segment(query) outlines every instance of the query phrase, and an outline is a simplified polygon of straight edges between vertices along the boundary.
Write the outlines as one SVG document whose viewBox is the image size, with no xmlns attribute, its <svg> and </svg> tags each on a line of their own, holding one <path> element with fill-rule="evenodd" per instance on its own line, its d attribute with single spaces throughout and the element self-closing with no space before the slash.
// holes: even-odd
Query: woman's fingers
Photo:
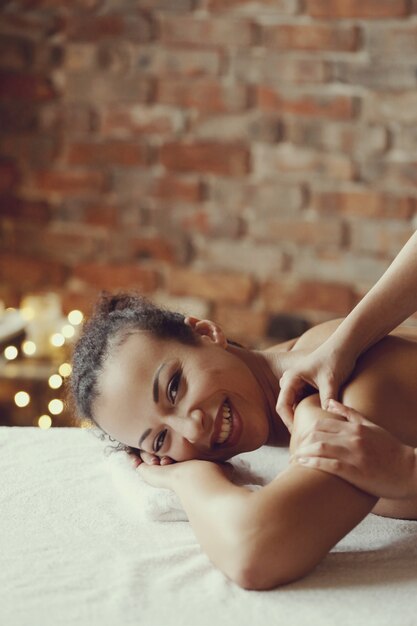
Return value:
<svg viewBox="0 0 417 626">
<path fill-rule="evenodd" d="M 293 462 L 312 469 L 320 470 L 339 477 L 361 488 L 361 483 L 358 469 L 354 466 L 337 458 L 336 459 L 332 458 L 316 457 L 312 456 L 306 457 L 295 458 Z"/>
</svg>

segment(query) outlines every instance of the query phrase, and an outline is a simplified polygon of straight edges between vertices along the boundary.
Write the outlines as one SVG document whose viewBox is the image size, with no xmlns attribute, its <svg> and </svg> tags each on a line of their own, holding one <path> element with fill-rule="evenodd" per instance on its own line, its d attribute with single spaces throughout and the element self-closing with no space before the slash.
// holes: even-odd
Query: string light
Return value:
<svg viewBox="0 0 417 626">
<path fill-rule="evenodd" d="M 63 346 L 65 342 L 65 338 L 63 334 L 59 333 L 55 333 L 50 337 L 50 341 L 53 346 L 56 347 L 61 347 Z"/>
<path fill-rule="evenodd" d="M 32 341 L 24 341 L 22 345 L 22 349 L 24 353 L 28 356 L 31 356 L 35 354 L 37 349 L 36 344 Z"/>
<path fill-rule="evenodd" d="M 23 391 L 20 391 L 15 394 L 14 398 L 15 404 L 19 407 L 23 407 L 27 406 L 30 402 L 30 396 L 27 392 Z"/>
<path fill-rule="evenodd" d="M 58 370 L 61 377 L 65 378 L 70 376 L 72 371 L 72 366 L 68 363 L 64 363 L 62 364 L 61 364 Z"/>
<path fill-rule="evenodd" d="M 75 327 L 70 324 L 66 324 L 62 329 L 62 335 L 66 338 L 72 338 L 75 334 Z"/>
<path fill-rule="evenodd" d="M 78 331 L 77 327 L 83 322 L 84 316 L 81 310 L 75 309 L 68 313 L 67 320 L 60 318 L 62 327 L 56 325 L 59 320 L 58 311 L 56 318 L 50 320 L 51 332 L 49 339 L 50 344 L 56 348 L 63 348 L 67 341 L 72 341 Z M 44 353 L 51 357 L 51 349 L 47 349 L 40 341 L 31 341 L 32 337 L 30 337 L 19 345 L 10 345 L 5 347 L 3 351 L 3 358 L 11 361 L 22 356 L 29 357 L 34 355 L 42 357 Z M 55 425 L 53 416 L 57 416 L 65 411 L 64 401 L 56 397 L 49 401 L 48 406 L 44 408 L 45 413 L 38 416 L 33 423 L 42 429 L 48 429 Z M 58 390 L 64 385 L 64 379 L 70 377 L 73 368 L 69 362 L 60 363 L 57 373 L 50 375 L 47 382 L 50 389 Z M 34 324 L 40 314 L 40 310 L 28 298 L 28 302 L 22 302 L 19 312 L 24 320 Z M 17 407 L 25 407 L 34 401 L 26 391 L 18 391 L 14 396 L 14 402 Z M 87 420 L 80 426 L 86 428 L 91 427 L 91 423 Z M 10 307 L 6 311 L 16 311 L 17 309 Z M 61 331 L 55 332 L 59 327 Z"/>
<path fill-rule="evenodd" d="M 61 387 L 63 382 L 63 381 L 62 377 L 58 374 L 54 374 L 49 377 L 48 383 L 49 387 L 53 389 L 57 389 Z"/>
<path fill-rule="evenodd" d="M 38 422 L 38 426 L 42 429 L 46 429 L 50 428 L 52 424 L 52 420 L 50 416 L 46 414 L 39 416 Z"/>
<path fill-rule="evenodd" d="M 14 360 L 18 355 L 18 349 L 14 346 L 7 346 L 4 351 L 4 355 L 7 360 Z"/>
<path fill-rule="evenodd" d="M 49 402 L 48 406 L 49 412 L 53 415 L 57 415 L 63 412 L 64 406 L 63 402 L 59 399 L 54 399 Z"/>
<path fill-rule="evenodd" d="M 82 312 L 78 310 L 72 310 L 68 315 L 68 319 L 70 323 L 71 324 L 75 326 L 81 324 L 82 321 L 84 317 Z"/>
<path fill-rule="evenodd" d="M 20 309 L 20 312 L 22 316 L 25 321 L 31 321 L 35 316 L 35 310 L 30 306 L 25 306 Z"/>
</svg>

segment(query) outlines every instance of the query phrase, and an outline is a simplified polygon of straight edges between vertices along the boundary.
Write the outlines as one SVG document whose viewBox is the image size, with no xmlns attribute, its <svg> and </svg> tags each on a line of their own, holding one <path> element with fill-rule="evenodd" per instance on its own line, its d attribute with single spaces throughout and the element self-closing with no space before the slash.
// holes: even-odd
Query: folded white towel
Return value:
<svg viewBox="0 0 417 626">
<path fill-rule="evenodd" d="M 113 483 L 120 494 L 129 511 L 139 515 L 143 519 L 155 521 L 188 521 L 187 515 L 183 508 L 180 500 L 176 493 L 168 489 L 155 488 L 145 482 L 134 467 L 131 459 L 127 453 L 119 451 L 108 455 L 106 465 L 110 472 Z M 266 481 L 252 470 L 248 461 L 235 457 L 232 462 L 234 470 L 232 480 L 235 484 L 255 490 L 264 485 Z"/>
</svg>

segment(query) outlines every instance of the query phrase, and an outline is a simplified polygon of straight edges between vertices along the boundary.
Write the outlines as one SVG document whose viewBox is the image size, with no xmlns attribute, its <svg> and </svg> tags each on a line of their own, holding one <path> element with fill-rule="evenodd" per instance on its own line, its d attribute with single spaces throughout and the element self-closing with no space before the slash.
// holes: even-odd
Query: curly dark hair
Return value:
<svg viewBox="0 0 417 626">
<path fill-rule="evenodd" d="M 72 372 L 69 383 L 78 416 L 88 420 L 112 441 L 116 441 L 104 432 L 94 419 L 93 406 L 99 392 L 98 383 L 99 376 L 103 369 L 105 361 L 114 350 L 121 346 L 130 334 L 138 330 L 150 331 L 157 337 L 163 339 L 174 339 L 184 344 L 196 345 L 196 338 L 192 329 L 184 323 L 185 316 L 177 312 L 170 311 L 156 305 L 146 298 L 134 292 L 113 294 L 102 292 L 89 319 L 84 325 L 82 333 L 75 345 L 72 357 Z M 119 443 L 118 449 L 139 453 L 140 451 Z"/>
</svg>

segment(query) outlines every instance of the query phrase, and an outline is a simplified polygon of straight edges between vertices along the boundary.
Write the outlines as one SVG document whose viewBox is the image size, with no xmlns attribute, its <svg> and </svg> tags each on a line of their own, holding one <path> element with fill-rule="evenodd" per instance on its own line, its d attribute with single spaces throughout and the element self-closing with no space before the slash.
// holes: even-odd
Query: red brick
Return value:
<svg viewBox="0 0 417 626">
<path fill-rule="evenodd" d="M 120 135 L 132 137 L 132 135 L 140 135 L 146 133 L 163 135 L 172 133 L 182 128 L 183 124 L 182 119 L 180 120 L 178 112 L 168 111 L 158 106 L 154 107 L 117 103 L 106 107 L 102 112 L 100 127 L 101 133 L 105 135 Z"/>
<path fill-rule="evenodd" d="M 93 204 L 84 208 L 83 213 L 83 222 L 92 226 L 99 226 L 111 229 L 119 225 L 119 215 L 120 209 L 116 206 L 109 206 L 102 204 Z"/>
<path fill-rule="evenodd" d="M 50 134 L 38 132 L 20 133 L 0 134 L 0 154 L 11 159 L 15 159 L 18 163 L 23 165 L 26 169 L 30 171 L 36 168 L 48 167 L 57 158 L 59 151 L 59 145 L 60 137 L 55 134 Z"/>
<path fill-rule="evenodd" d="M 401 161 L 375 160 L 361 164 L 361 176 L 364 181 L 368 183 L 380 182 L 388 186 L 397 187 L 400 191 L 408 187 L 417 188 L 417 160 L 413 159 L 413 153 L 408 159 L 406 154 Z"/>
<path fill-rule="evenodd" d="M 246 346 L 250 342 L 252 343 L 258 340 L 266 334 L 268 316 L 265 311 L 255 311 L 247 308 L 243 308 L 236 306 L 219 304 L 215 305 L 212 317 L 215 321 L 221 325 L 223 330 L 228 338 L 239 342 Z"/>
<path fill-rule="evenodd" d="M 261 297 L 266 307 L 270 310 L 290 311 L 317 310 L 330 312 L 336 315 L 344 315 L 348 313 L 356 303 L 356 295 L 352 287 L 342 284 L 328 282 L 310 281 L 304 281 L 296 282 L 286 279 L 280 282 L 270 282 L 265 284 L 261 291 Z"/>
<path fill-rule="evenodd" d="M 5 100 L 18 99 L 41 101 L 45 101 L 53 99 L 57 95 L 54 88 L 49 80 L 45 77 L 20 73 L 21 74 L 2 71 L 0 74 L 0 98 Z"/>
<path fill-rule="evenodd" d="M 12 190 L 17 184 L 19 180 L 19 173 L 15 163 L 8 161 L 4 160 L 0 160 L 0 193 L 8 192 Z"/>
<path fill-rule="evenodd" d="M 364 18 L 375 19 L 401 17 L 409 15 L 409 4 L 407 0 L 306 0 L 306 10 L 309 15 L 316 18 Z"/>
<path fill-rule="evenodd" d="M 258 0 L 255 2 L 252 0 L 207 0 L 207 9 L 222 11 L 235 8 L 239 9 L 243 7 L 248 11 L 248 9 L 252 9 L 255 16 L 258 17 L 260 10 L 269 11 L 273 12 L 273 14 L 293 15 L 299 12 L 299 4 L 298 0 Z M 246 5 L 250 5 L 247 10 Z"/>
<path fill-rule="evenodd" d="M 262 25 L 262 36 L 264 44 L 271 48 L 277 48 L 281 50 L 336 51 L 353 51 L 357 50 L 360 44 L 360 32 L 358 28 L 353 26 L 345 27 L 341 27 L 325 24 L 296 24 Z"/>
<path fill-rule="evenodd" d="M 414 198 L 365 189 L 360 190 L 332 191 L 313 191 L 311 198 L 311 206 L 317 211 L 337 215 L 341 215 L 354 216 L 366 218 L 393 218 L 403 220 L 409 219 L 413 214 L 415 202 Z"/>
<path fill-rule="evenodd" d="M 252 279 L 246 275 L 222 272 L 198 271 L 192 269 L 171 267 L 166 279 L 166 287 L 172 295 L 185 295 L 206 298 L 213 301 L 224 302 L 239 304 L 246 304 L 252 296 L 254 287 Z"/>
<path fill-rule="evenodd" d="M 342 154 L 324 152 L 303 147 L 297 147 L 287 143 L 276 146 L 258 146 L 253 156 L 255 172 L 262 177 L 274 177 L 278 172 L 286 176 L 290 180 L 320 179 L 343 180 L 352 180 L 356 174 L 354 165 L 351 159 Z"/>
<path fill-rule="evenodd" d="M 325 244 L 339 246 L 343 243 L 343 226 L 342 222 L 338 220 L 322 219 L 309 219 L 302 215 L 298 217 L 273 216 L 265 218 L 261 220 L 255 219 L 248 225 L 248 233 L 257 239 L 263 241 L 290 241 L 301 246 L 308 246 L 306 245 L 319 246 Z"/>
<path fill-rule="evenodd" d="M 48 131 L 52 132 L 63 131 L 70 127 L 72 134 L 87 134 L 96 129 L 97 123 L 96 119 L 97 117 L 95 112 L 91 106 L 80 103 L 65 103 L 61 101 L 57 101 L 50 104 L 45 104 L 39 112 L 39 127 L 43 132 Z"/>
<path fill-rule="evenodd" d="M 243 230 L 242 220 L 239 216 L 228 214 L 221 210 L 216 211 L 209 208 L 198 208 L 192 206 L 183 208 L 179 208 L 175 210 L 175 215 L 176 221 L 179 225 L 181 230 L 192 235 L 197 233 L 212 237 L 223 237 L 225 243 L 237 237 L 242 234 Z M 244 267 L 238 269 L 244 270 Z"/>
<path fill-rule="evenodd" d="M 152 38 L 152 25 L 150 20 L 145 14 L 133 13 L 108 13 L 104 14 L 94 14 L 93 16 L 72 14 L 67 20 L 67 35 L 70 40 L 77 41 L 96 41 L 106 38 L 123 38 L 138 43 L 149 42 Z"/>
<path fill-rule="evenodd" d="M 187 143 L 174 142 L 163 145 L 160 151 L 160 159 L 162 164 L 169 170 L 180 172 L 194 171 L 218 174 L 223 175 L 242 176 L 246 174 L 250 171 L 250 153 L 247 147 L 241 144 L 230 144 L 215 142 Z"/>
<path fill-rule="evenodd" d="M 404 222 L 398 222 L 393 220 L 380 222 L 376 220 L 368 220 L 362 219 L 353 221 L 350 225 L 350 246 L 352 250 L 368 254 L 372 254 L 387 258 L 394 258 L 416 230 L 408 223 Z"/>
<path fill-rule="evenodd" d="M 305 84 L 312 85 L 327 83 L 334 80 L 334 72 L 333 65 L 327 60 L 312 55 L 300 57 L 283 54 L 277 51 L 263 49 L 261 55 L 258 48 L 244 49 L 232 59 L 232 71 L 237 79 L 247 84 L 259 84 L 276 85 L 282 88 L 286 85 L 301 85 Z"/>
<path fill-rule="evenodd" d="M 387 127 L 381 124 L 363 123 L 349 123 L 340 124 L 338 120 L 322 119 L 306 117 L 286 117 L 283 131 L 286 142 L 302 148 L 307 145 L 311 148 L 328 153 L 335 153 L 353 156 L 354 160 L 368 160 L 385 153 L 390 146 L 390 138 Z"/>
<path fill-rule="evenodd" d="M 143 72 L 138 74 L 133 72 L 125 73 L 99 72 L 96 70 L 81 72 L 66 72 L 65 80 L 66 86 L 66 98 L 71 103 L 88 102 L 101 105 L 111 102 L 151 102 L 153 95 L 153 87 L 154 79 L 150 76 L 145 76 Z"/>
<path fill-rule="evenodd" d="M 415 89 L 415 71 L 413 65 L 405 63 L 401 59 L 390 60 L 391 57 L 384 55 L 374 58 L 370 61 L 365 59 L 361 60 L 335 60 L 333 64 L 333 81 L 337 83 L 342 83 L 346 85 L 355 85 L 355 90 L 359 87 L 366 87 L 370 91 L 399 91 Z"/>
<path fill-rule="evenodd" d="M 38 111 L 33 101 L 14 100 L 0 102 L 0 129 L 7 129 L 8 133 L 16 132 L 32 131 L 36 129 L 38 121 Z"/>
<path fill-rule="evenodd" d="M 20 289 L 29 291 L 46 285 L 50 287 L 62 285 L 67 275 L 67 270 L 64 265 L 55 261 L 51 261 L 43 260 L 38 257 L 27 256 L 2 253 L 0 256 L 0 279 L 10 284 L 17 283 Z"/>
<path fill-rule="evenodd" d="M 109 141 L 99 143 L 81 142 L 70 144 L 68 148 L 67 158 L 67 162 L 72 165 L 91 165 L 96 166 L 111 165 L 134 166 L 142 166 L 148 164 L 148 155 L 146 147 L 142 144 L 124 141 Z"/>
<path fill-rule="evenodd" d="M 165 77 L 157 82 L 155 98 L 157 102 L 173 105 L 185 108 L 195 108 L 201 113 L 237 112 L 246 109 L 249 104 L 249 98 L 247 85 L 241 84 L 223 84 L 217 80 L 209 78 L 203 78 L 191 80 L 186 80 L 179 78 L 174 80 L 168 77 Z"/>
<path fill-rule="evenodd" d="M 50 37 L 63 29 L 65 24 L 62 15 L 48 11 L 29 11 L 23 10 L 10 12 L 2 11 L 2 26 L 5 31 L 21 36 L 32 38 L 37 37 L 39 41 Z M 26 4 L 35 4 L 29 0 Z M 20 5 L 24 4 L 20 1 Z"/>
<path fill-rule="evenodd" d="M 63 194 L 67 196 L 77 195 L 92 192 L 97 192 L 102 191 L 106 188 L 107 180 L 105 176 L 102 172 L 94 171 L 81 171 L 72 170 L 68 171 L 48 170 L 41 170 L 34 175 L 34 182 L 37 189 L 42 191 Z"/>
<path fill-rule="evenodd" d="M 198 179 L 174 176 L 168 176 L 170 175 L 161 177 L 155 179 L 150 194 L 154 197 L 169 200 L 183 201 L 193 203 L 202 200 L 204 195 L 204 188 L 202 184 Z"/>
<path fill-rule="evenodd" d="M 19 221 L 23 220 L 30 223 L 35 222 L 40 222 L 44 223 L 49 221 L 51 213 L 50 207 L 46 202 L 40 201 L 34 201 L 25 199 L 21 199 L 14 196 L 1 195 L 0 198 L 0 216 Z"/>
<path fill-rule="evenodd" d="M 87 288 L 82 291 L 77 291 L 73 289 L 66 289 L 59 292 L 61 300 L 61 304 L 64 315 L 68 315 L 69 312 L 73 310 L 79 310 L 87 317 L 90 315 L 97 300 L 97 290 L 92 288 L 90 289 Z"/>
<path fill-rule="evenodd" d="M 73 271 L 73 277 L 87 284 L 92 285 L 97 289 L 115 290 L 118 289 L 136 289 L 145 292 L 150 292 L 156 289 L 158 285 L 158 277 L 156 271 L 152 269 L 131 263 L 127 264 L 117 264 L 117 265 L 106 263 L 101 264 L 97 263 L 81 263 L 76 266 Z"/>
<path fill-rule="evenodd" d="M 213 48 L 181 47 L 172 45 L 168 48 L 158 47 L 149 47 L 143 46 L 140 50 L 137 60 L 137 68 L 144 72 L 155 75 L 161 76 L 166 75 L 171 77 L 174 75 L 181 75 L 190 77 L 207 76 L 205 75 L 218 76 L 221 72 L 224 61 L 222 51 Z"/>
<path fill-rule="evenodd" d="M 357 115 L 359 99 L 355 97 L 341 95 L 339 96 L 307 94 L 306 95 L 290 96 L 282 94 L 278 91 L 268 86 L 260 86 L 256 88 L 257 101 L 260 108 L 267 111 L 275 111 L 279 113 L 287 113 L 300 116 L 321 117 L 328 119 L 345 120 L 354 118 Z"/>
<path fill-rule="evenodd" d="M 32 64 L 35 52 L 35 46 L 33 42 L 24 37 L 7 35 L 3 33 L 0 42 L 0 67 L 11 70 L 24 71 Z"/>
<path fill-rule="evenodd" d="M 79 224 L 67 223 L 51 222 L 49 226 L 41 231 L 36 238 L 32 245 L 34 250 L 42 253 L 44 257 L 63 261 L 67 264 L 72 265 L 95 259 L 100 252 L 108 243 L 108 233 L 102 229 L 98 229 L 83 227 Z"/>
<path fill-rule="evenodd" d="M 380 55 L 393 60 L 397 60 L 414 57 L 415 58 L 417 54 L 417 26 L 414 24 L 406 24 L 403 26 L 394 26 L 390 23 L 383 28 L 375 29 L 370 30 L 367 40 L 367 46 L 370 56 L 377 58 Z"/>
<path fill-rule="evenodd" d="M 139 260 L 144 259 L 150 259 L 169 262 L 173 263 L 176 259 L 176 254 L 175 247 L 172 242 L 161 237 L 135 237 L 130 240 L 129 245 L 131 257 Z"/>
<path fill-rule="evenodd" d="M 170 13 L 174 11 L 179 12 L 186 11 L 190 11 L 195 8 L 195 0 L 175 0 L 175 6 L 171 0 L 135 0 L 135 5 L 140 9 L 151 10 L 166 11 Z"/>
<path fill-rule="evenodd" d="M 225 16 L 221 18 L 210 17 L 210 19 L 204 18 L 197 19 L 194 17 L 184 15 L 178 16 L 164 16 L 159 23 L 161 41 L 171 44 L 188 44 L 210 46 L 249 46 L 254 42 L 255 32 L 254 25 L 250 20 L 237 17 L 229 18 Z"/>
<path fill-rule="evenodd" d="M 417 119 L 417 91 L 414 89 L 410 91 L 385 93 L 376 92 L 367 96 L 364 105 L 364 115 L 365 119 L 370 119 L 374 121 L 379 121 L 390 122 L 394 119 L 399 123 L 416 125 Z"/>
</svg>

